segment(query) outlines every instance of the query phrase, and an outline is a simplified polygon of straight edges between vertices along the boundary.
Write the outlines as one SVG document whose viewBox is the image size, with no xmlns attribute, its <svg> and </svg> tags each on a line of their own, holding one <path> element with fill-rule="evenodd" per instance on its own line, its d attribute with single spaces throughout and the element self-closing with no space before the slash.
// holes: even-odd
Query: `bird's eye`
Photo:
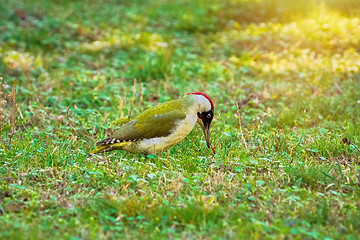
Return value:
<svg viewBox="0 0 360 240">
<path fill-rule="evenodd" d="M 208 113 L 207 118 L 211 118 L 211 114 L 209 114 Z"/>
</svg>

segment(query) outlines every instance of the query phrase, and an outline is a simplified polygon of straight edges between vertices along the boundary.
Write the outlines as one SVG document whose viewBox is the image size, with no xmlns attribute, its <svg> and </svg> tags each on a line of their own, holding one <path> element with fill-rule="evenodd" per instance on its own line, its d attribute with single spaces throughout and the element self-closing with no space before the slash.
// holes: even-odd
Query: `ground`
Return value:
<svg viewBox="0 0 360 240">
<path fill-rule="evenodd" d="M 0 239 L 230 239 L 357 239 L 360 233 L 360 168 L 358 163 L 360 154 L 360 33 L 359 2 L 355 0 L 284 1 L 250 0 L 114 1 L 61 1 L 49 0 L 27 1 L 3 0 L 0 4 L 0 110 Z M 128 121 L 147 108 L 194 91 L 201 91 L 211 96 L 215 105 L 215 115 L 211 130 L 212 141 L 216 154 L 207 149 L 201 129 L 197 128 L 182 142 L 163 154 L 146 157 L 119 151 L 95 156 L 87 156 L 96 143 L 119 125 Z"/>
</svg>

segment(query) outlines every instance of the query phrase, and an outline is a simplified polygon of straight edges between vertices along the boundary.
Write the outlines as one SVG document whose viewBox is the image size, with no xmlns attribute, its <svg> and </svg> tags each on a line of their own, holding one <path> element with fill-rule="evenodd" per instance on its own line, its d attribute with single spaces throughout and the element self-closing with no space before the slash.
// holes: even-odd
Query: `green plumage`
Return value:
<svg viewBox="0 0 360 240">
<path fill-rule="evenodd" d="M 132 121 L 125 125 L 119 128 L 111 137 L 118 139 L 122 141 L 130 141 L 147 138 L 162 137 L 169 135 L 177 122 L 187 118 L 183 110 L 183 104 L 179 100 L 175 100 L 160 104 L 156 106 L 145 111 Z"/>
<path fill-rule="evenodd" d="M 186 103 L 185 98 L 166 102 L 149 109 L 142 113 L 132 121 L 122 126 L 108 138 L 97 143 L 98 147 L 91 152 L 90 154 L 109 151 L 116 149 L 120 149 L 125 143 L 145 139 L 168 136 L 175 127 L 178 122 L 186 118 L 186 115 L 183 108 Z"/>
</svg>

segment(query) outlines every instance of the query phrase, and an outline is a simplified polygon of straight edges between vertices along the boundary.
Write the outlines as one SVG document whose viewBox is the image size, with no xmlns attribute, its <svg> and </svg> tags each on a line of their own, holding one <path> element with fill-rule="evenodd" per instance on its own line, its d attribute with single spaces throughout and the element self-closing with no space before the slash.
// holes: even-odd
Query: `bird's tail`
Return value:
<svg viewBox="0 0 360 240">
<path fill-rule="evenodd" d="M 110 151 L 115 150 L 119 150 L 123 149 L 123 146 L 128 143 L 126 142 L 118 142 L 110 138 L 106 139 L 105 139 L 97 143 L 98 147 L 94 149 L 94 150 L 89 153 L 90 155 L 93 154 L 101 153 Z"/>
<path fill-rule="evenodd" d="M 102 145 L 100 146 L 99 146 L 95 149 L 90 152 L 90 156 L 92 154 L 95 154 L 110 151 L 107 149 L 111 148 L 111 145 Z"/>
</svg>

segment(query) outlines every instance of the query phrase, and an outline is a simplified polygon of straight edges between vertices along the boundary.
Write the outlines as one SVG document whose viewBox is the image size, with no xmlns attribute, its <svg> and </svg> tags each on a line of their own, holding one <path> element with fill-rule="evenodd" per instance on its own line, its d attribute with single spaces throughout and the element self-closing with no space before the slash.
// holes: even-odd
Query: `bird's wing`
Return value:
<svg viewBox="0 0 360 240">
<path fill-rule="evenodd" d="M 126 142 L 136 141 L 136 140 L 153 138 L 158 137 L 164 137 L 170 135 L 175 126 L 178 122 L 186 118 L 186 115 L 182 111 L 178 110 L 174 110 L 159 115 L 157 114 L 150 116 L 150 119 L 143 119 L 145 118 L 136 119 L 126 124 L 118 129 L 112 136 L 97 143 L 98 147 L 89 154 L 92 154 L 110 151 L 115 149 L 122 144 L 126 144 Z"/>
<path fill-rule="evenodd" d="M 186 115 L 182 111 L 178 110 L 174 110 L 161 114 L 154 114 L 149 116 L 149 118 L 144 119 L 140 119 L 134 126 L 137 132 L 141 133 L 143 138 L 147 139 L 157 137 L 164 137 L 169 135 L 174 130 L 177 123 L 182 120 L 186 118 Z"/>
<path fill-rule="evenodd" d="M 175 102 L 172 103 L 168 102 L 167 103 L 161 104 L 153 108 L 151 108 L 139 115 L 137 118 L 121 127 L 109 138 L 99 142 L 98 145 L 104 145 L 111 144 L 119 142 L 131 141 L 135 141 L 141 139 L 147 139 L 157 137 L 161 137 L 168 136 L 175 127 L 178 122 L 186 118 L 185 114 L 182 110 L 182 106 Z M 168 110 L 172 108 L 176 110 Z"/>
</svg>

